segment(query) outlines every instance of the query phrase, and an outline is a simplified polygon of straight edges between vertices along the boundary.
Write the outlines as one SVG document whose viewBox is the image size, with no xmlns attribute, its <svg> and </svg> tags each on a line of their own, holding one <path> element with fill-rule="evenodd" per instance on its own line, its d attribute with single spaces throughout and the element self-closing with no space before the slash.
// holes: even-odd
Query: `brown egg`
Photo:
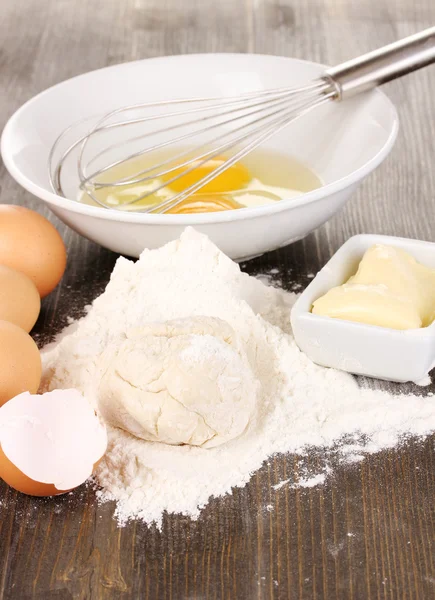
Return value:
<svg viewBox="0 0 435 600">
<path fill-rule="evenodd" d="M 42 367 L 39 351 L 35 343 L 28 333 L 16 325 L 5 321 L 0 321 L 0 407 L 9 400 L 22 392 L 27 391 L 34 393 L 37 391 L 40 383 Z"/>
<path fill-rule="evenodd" d="M 35 284 L 42 298 L 51 292 L 59 282 L 64 272 L 66 264 L 66 252 L 64 244 L 60 235 L 52 224 L 41 215 L 24 207 L 11 205 L 0 205 L 0 263 L 26 274 Z"/>
<path fill-rule="evenodd" d="M 18 326 L 28 333 L 31 330 L 35 323 L 39 315 L 41 303 L 39 293 L 34 283 L 25 274 L 0 264 L 0 320 L 8 321 Z"/>
</svg>

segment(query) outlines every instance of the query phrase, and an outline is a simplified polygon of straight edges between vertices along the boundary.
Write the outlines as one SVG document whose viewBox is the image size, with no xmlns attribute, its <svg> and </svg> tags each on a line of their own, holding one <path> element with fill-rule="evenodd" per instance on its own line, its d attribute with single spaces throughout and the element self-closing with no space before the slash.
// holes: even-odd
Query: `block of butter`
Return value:
<svg viewBox="0 0 435 600">
<path fill-rule="evenodd" d="M 314 301 L 312 308 L 314 314 L 401 330 L 420 328 L 430 325 L 435 318 L 435 271 L 419 263 L 409 254 L 400 248 L 383 245 L 374 245 L 366 251 L 355 274 L 344 284 L 329 290 L 326 294 Z"/>
</svg>

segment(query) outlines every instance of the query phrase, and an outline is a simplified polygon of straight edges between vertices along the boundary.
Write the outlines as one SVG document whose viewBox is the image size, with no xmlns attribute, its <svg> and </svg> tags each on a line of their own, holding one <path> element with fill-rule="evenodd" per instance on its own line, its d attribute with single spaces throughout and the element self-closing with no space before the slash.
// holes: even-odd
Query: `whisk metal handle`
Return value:
<svg viewBox="0 0 435 600">
<path fill-rule="evenodd" d="M 435 26 L 423 31 L 339 65 L 326 71 L 326 79 L 333 83 L 336 89 L 338 100 L 345 99 L 412 72 L 435 62 Z"/>
</svg>

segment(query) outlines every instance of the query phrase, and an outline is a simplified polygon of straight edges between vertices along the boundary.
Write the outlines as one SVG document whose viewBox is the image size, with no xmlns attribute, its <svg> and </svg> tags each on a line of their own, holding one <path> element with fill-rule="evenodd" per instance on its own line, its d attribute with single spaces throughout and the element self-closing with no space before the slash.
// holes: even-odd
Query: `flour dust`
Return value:
<svg viewBox="0 0 435 600">
<path fill-rule="evenodd" d="M 129 330 L 148 324 L 199 316 L 214 317 L 227 322 L 237 334 L 259 385 L 255 415 L 239 437 L 214 448 L 195 447 L 187 445 L 176 446 L 141 440 L 120 429 L 108 426 L 109 444 L 107 453 L 96 474 L 99 500 L 116 500 L 116 515 L 120 525 L 131 519 L 138 519 L 161 526 L 164 513 L 177 513 L 196 518 L 209 499 L 231 493 L 233 487 L 244 486 L 268 458 L 277 453 L 296 453 L 303 456 L 313 447 L 323 449 L 325 460 L 321 471 L 302 474 L 299 481 L 283 481 L 274 487 L 321 485 L 332 472 L 327 457 L 332 454 L 347 465 L 362 460 L 365 454 L 396 446 L 406 436 L 426 436 L 435 429 L 435 401 L 433 397 L 395 395 L 359 387 L 353 377 L 344 373 L 316 366 L 297 347 L 291 332 L 289 315 L 296 296 L 261 282 L 241 272 L 239 266 L 223 254 L 204 236 L 188 228 L 179 239 L 157 250 L 145 250 L 136 263 L 121 257 L 117 262 L 105 292 L 95 301 L 84 318 L 70 326 L 60 339 L 43 353 L 43 390 L 76 387 L 97 407 L 97 396 L 102 374 L 99 370 L 99 357 L 109 345 L 119 343 Z"/>
</svg>

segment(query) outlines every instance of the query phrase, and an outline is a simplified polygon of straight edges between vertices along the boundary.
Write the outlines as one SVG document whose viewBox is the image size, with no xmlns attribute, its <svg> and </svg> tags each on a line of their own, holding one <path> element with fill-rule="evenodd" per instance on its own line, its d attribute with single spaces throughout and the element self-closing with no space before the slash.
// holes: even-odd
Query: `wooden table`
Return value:
<svg viewBox="0 0 435 600">
<path fill-rule="evenodd" d="M 65 498 L 37 500 L 18 494 L 1 483 L 0 562 L 0 596 L 6 600 L 131 599 L 234 599 L 429 599 L 435 597 L 435 474 L 434 438 L 421 442 L 413 440 L 399 449 L 383 452 L 351 467 L 338 467 L 324 487 L 273 490 L 271 485 L 296 473 L 297 456 L 277 457 L 253 476 L 247 487 L 210 503 L 197 522 L 174 516 L 165 518 L 162 533 L 136 522 L 119 530 L 113 518 L 113 505 L 98 506 L 93 491 L 84 486 Z M 267 53 L 299 57 L 332 64 L 429 26 L 435 22 L 434 0 L 26 0 L 2 0 L 0 14 L 0 128 L 20 104 L 42 89 L 80 73 L 114 63 L 165 54 L 226 51 Z M 287 287 L 294 281 L 303 284 L 350 235 L 360 232 L 395 234 L 435 241 L 434 209 L 435 205 L 435 70 L 431 68 L 389 86 L 388 92 L 401 114 L 402 130 L 392 155 L 363 186 L 342 213 L 302 242 L 247 263 L 246 270 L 255 273 L 277 266 Z M 43 344 L 65 325 L 67 315 L 77 315 L 104 287 L 117 257 L 57 223 L 70 252 L 67 272 L 56 292 L 46 299 L 35 331 L 38 341 Z M 36 207 L 47 216 L 47 211 L 13 181 L 0 164 L 0 201 Z"/>
</svg>

